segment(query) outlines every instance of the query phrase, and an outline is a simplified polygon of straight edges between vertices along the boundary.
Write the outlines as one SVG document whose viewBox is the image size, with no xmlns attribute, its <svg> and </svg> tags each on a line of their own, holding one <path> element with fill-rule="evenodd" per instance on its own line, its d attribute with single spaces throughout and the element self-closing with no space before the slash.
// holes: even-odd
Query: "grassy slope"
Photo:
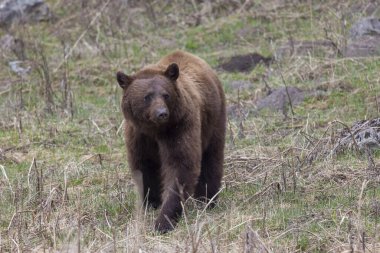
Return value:
<svg viewBox="0 0 380 253">
<path fill-rule="evenodd" d="M 324 39 L 324 27 L 328 30 L 331 37 L 339 46 L 343 45 L 342 36 L 346 33 L 350 23 L 362 15 L 358 13 L 348 20 L 347 28 L 340 26 L 340 18 L 354 3 L 349 1 L 321 4 L 298 3 L 294 5 L 277 5 L 278 1 L 257 2 L 254 7 L 246 11 L 219 1 L 215 2 L 209 10 L 206 5 L 183 4 L 181 0 L 174 5 L 153 4 L 154 16 L 146 14 L 147 6 L 138 8 L 122 8 L 111 3 L 105 8 L 102 16 L 94 20 L 103 3 L 90 2 L 86 9 L 81 9 L 76 2 L 49 1 L 59 19 L 56 23 L 19 27 L 12 32 L 25 39 L 28 58 L 34 67 L 32 73 L 22 81 L 6 68 L 0 68 L 0 82 L 14 82 L 0 97 L 0 146 L 2 153 L 0 164 L 0 252 L 21 249 L 72 251 L 79 247 L 84 251 L 119 251 L 174 252 L 240 252 L 244 249 L 265 248 L 274 252 L 313 252 L 340 251 L 364 245 L 367 251 L 376 249 L 374 242 L 379 241 L 379 181 L 368 168 L 365 156 L 350 152 L 336 157 L 327 156 L 336 129 L 343 127 L 338 121 L 349 124 L 356 120 L 380 116 L 376 98 L 380 93 L 378 74 L 380 67 L 379 58 L 359 59 L 325 58 L 312 55 L 284 59 L 268 69 L 261 65 L 248 74 L 230 74 L 219 71 L 229 102 L 248 101 L 264 89 L 263 74 L 272 88 L 283 86 L 282 75 L 288 85 L 313 90 L 317 87 L 327 87 L 327 91 L 307 100 L 295 109 L 295 116 L 285 119 L 280 114 L 264 112 L 243 121 L 245 138 L 238 139 L 239 124 L 236 120 L 230 119 L 226 155 L 224 187 L 221 192 L 219 205 L 213 211 L 196 208 L 190 200 L 185 217 L 174 232 L 166 235 L 153 235 L 152 225 L 156 212 L 147 209 L 145 216 L 137 215 L 134 207 L 136 199 L 127 166 L 121 129 L 122 117 L 119 109 L 120 91 L 114 80 L 115 70 L 122 69 L 131 72 L 177 48 L 188 50 L 206 59 L 215 68 L 220 57 L 255 51 L 272 55 L 277 47 L 290 36 L 296 40 L 311 40 Z M 53 114 L 46 113 L 43 92 L 46 78 L 40 75 L 43 54 L 47 58 L 53 88 Z M 69 108 L 62 108 L 63 99 L 61 83 L 66 75 L 73 97 L 73 118 Z M 253 80 L 254 87 L 239 94 L 228 85 L 234 80 Z M 63 61 L 63 47 L 60 41 L 75 47 L 66 64 L 60 65 Z M 204 15 L 200 26 L 191 26 L 199 12 Z M 6 54 L 1 60 L 5 63 L 12 58 Z"/>
</svg>

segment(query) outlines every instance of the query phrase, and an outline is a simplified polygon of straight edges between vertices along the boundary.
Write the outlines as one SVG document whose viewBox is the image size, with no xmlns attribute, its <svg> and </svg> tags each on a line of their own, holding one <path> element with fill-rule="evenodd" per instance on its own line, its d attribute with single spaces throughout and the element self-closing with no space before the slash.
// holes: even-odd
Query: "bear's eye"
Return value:
<svg viewBox="0 0 380 253">
<path fill-rule="evenodd" d="M 145 102 L 150 102 L 152 98 L 152 96 L 153 95 L 149 94 L 145 96 L 144 99 Z"/>
<path fill-rule="evenodd" d="M 163 94 L 163 98 L 166 100 L 167 100 L 171 97 L 167 94 Z"/>
</svg>

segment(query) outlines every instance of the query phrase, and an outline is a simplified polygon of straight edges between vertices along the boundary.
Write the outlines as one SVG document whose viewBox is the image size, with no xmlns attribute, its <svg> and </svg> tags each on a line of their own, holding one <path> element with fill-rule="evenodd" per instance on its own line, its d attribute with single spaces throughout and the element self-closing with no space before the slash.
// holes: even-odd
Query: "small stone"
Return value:
<svg viewBox="0 0 380 253">
<path fill-rule="evenodd" d="M 25 76 L 30 72 L 31 68 L 30 66 L 22 66 L 25 65 L 25 62 L 21 61 L 12 61 L 8 63 L 8 64 L 13 72 L 14 72 L 20 76 Z"/>
</svg>

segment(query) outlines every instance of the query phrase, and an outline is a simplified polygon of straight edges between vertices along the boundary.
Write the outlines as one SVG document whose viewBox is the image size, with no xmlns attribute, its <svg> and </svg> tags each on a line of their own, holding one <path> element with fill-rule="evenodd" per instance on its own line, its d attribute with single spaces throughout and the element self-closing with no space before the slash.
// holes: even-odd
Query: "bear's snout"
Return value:
<svg viewBox="0 0 380 253">
<path fill-rule="evenodd" d="M 169 113 L 167 108 L 163 107 L 164 108 L 160 108 L 155 111 L 155 115 L 158 122 L 163 123 L 167 121 L 169 117 Z"/>
</svg>

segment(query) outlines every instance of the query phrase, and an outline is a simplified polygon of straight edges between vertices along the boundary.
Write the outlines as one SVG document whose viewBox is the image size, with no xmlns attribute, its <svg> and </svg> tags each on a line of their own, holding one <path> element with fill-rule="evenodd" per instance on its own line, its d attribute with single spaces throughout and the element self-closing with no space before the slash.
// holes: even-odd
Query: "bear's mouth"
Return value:
<svg viewBox="0 0 380 253">
<path fill-rule="evenodd" d="M 157 117 L 155 116 L 153 117 L 149 115 L 146 115 L 145 119 L 147 123 L 148 123 L 155 126 L 156 127 L 162 126 L 163 125 L 167 123 L 169 119 L 169 116 L 165 117 Z"/>
<path fill-rule="evenodd" d="M 157 126 L 163 125 L 164 124 L 168 122 L 169 117 L 168 116 L 166 117 L 153 117 L 155 118 L 151 119 L 151 123 L 152 122 Z"/>
</svg>

